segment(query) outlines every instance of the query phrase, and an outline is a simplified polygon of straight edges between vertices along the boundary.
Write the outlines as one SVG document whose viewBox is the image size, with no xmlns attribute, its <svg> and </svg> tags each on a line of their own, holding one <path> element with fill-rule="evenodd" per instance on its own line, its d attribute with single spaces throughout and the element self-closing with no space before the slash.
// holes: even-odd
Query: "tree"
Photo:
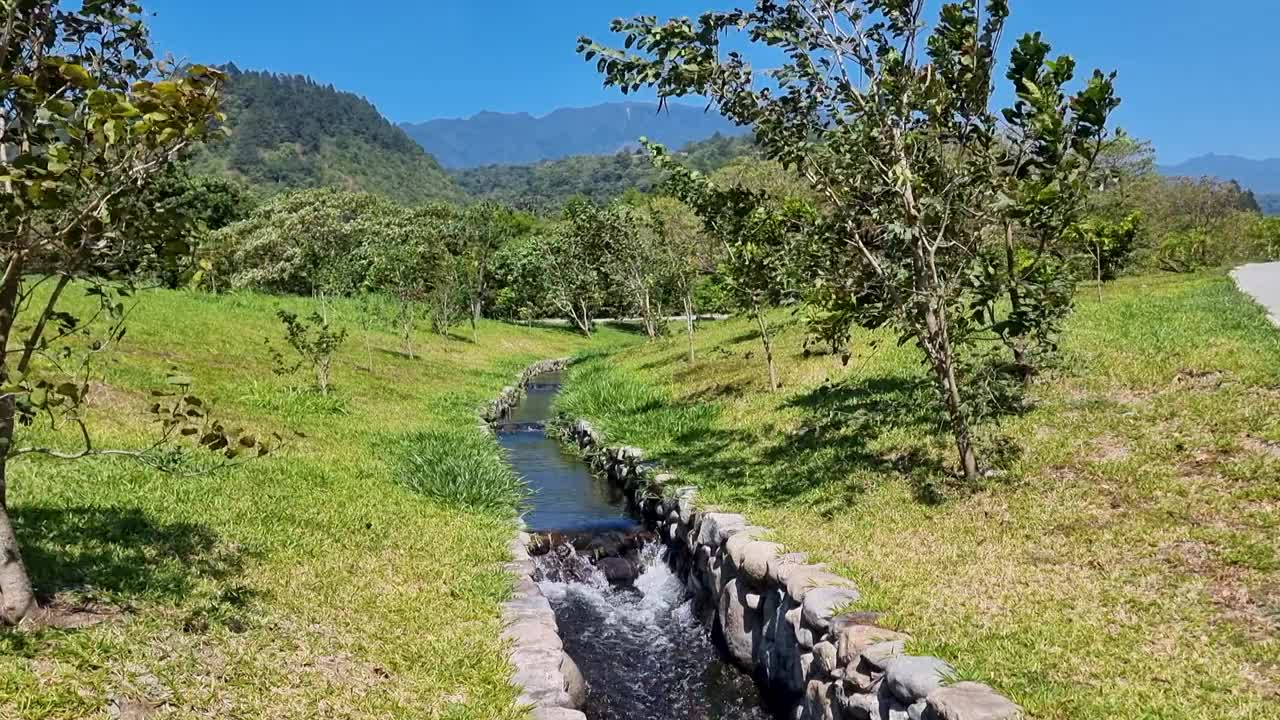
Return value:
<svg viewBox="0 0 1280 720">
<path fill-rule="evenodd" d="M 218 110 L 222 73 L 197 65 L 176 69 L 154 61 L 139 6 L 126 0 L 87 0 L 68 9 L 55 0 L 5 0 L 0 39 L 0 261 L 4 268 L 0 281 L 0 622 L 17 623 L 33 612 L 35 599 L 5 502 L 5 482 L 11 461 L 34 454 L 66 459 L 116 455 L 147 459 L 148 451 L 104 449 L 95 445 L 84 411 L 93 363 L 123 337 L 133 295 L 129 273 L 151 249 L 122 230 L 131 226 L 122 196 L 146 186 L 192 146 L 215 133 L 223 119 Z M 190 379 L 176 376 L 151 409 L 162 430 L 160 444 L 181 436 L 233 458 L 245 449 L 267 450 L 254 436 L 232 433 L 209 420 L 202 402 L 189 394 Z M 65 421 L 75 430 L 80 444 L 72 449 L 20 445 L 20 429 L 42 417 L 52 422 Z M 78 316 L 64 308 L 67 292 L 82 288 L 97 306 L 89 316 Z"/>
<path fill-rule="evenodd" d="M 1015 201 L 1001 197 L 1007 178 L 996 161 L 1007 147 L 992 107 L 997 49 L 1009 14 L 1008 0 L 968 0 L 944 4 L 935 24 L 925 24 L 923 0 L 797 0 L 785 3 L 761 1 L 753 9 L 706 13 L 697 20 L 644 17 L 614 21 L 611 30 L 625 36 L 620 49 L 580 38 L 579 50 L 604 75 L 606 83 L 629 92 L 652 86 L 662 100 L 689 95 L 707 96 L 727 117 L 752 128 L 763 156 L 797 170 L 819 194 L 821 221 L 811 232 L 840 248 L 821 279 L 842 291 L 829 294 L 833 311 L 869 328 L 890 323 L 922 349 L 947 415 L 965 477 L 974 481 L 980 474 L 960 352 L 1000 332 L 984 307 L 972 308 L 978 289 L 990 289 L 990 245 Z M 1079 133 L 1066 141 L 1074 148 L 1094 145 L 1114 104 L 1113 78 L 1096 72 L 1084 89 L 1058 108 L 1059 120 L 1041 114 L 1046 128 Z M 1018 92 L 1032 92 L 1033 78 L 1070 76 L 1068 58 L 1047 61 L 1047 47 L 1027 53 L 1030 37 L 1019 44 L 1026 57 L 1016 58 Z M 757 73 L 749 56 L 763 49 L 762 63 L 781 54 L 782 65 Z M 1037 172 L 1051 184 L 1054 171 L 1048 164 Z"/>
<path fill-rule="evenodd" d="M 515 233 L 517 222 L 511 211 L 495 203 L 485 202 L 465 209 L 455 224 L 456 229 L 454 253 L 458 259 L 461 283 L 468 302 L 473 342 L 478 340 L 478 323 L 483 315 L 485 298 L 488 293 L 493 254 Z"/>
<path fill-rule="evenodd" d="M 602 208 L 588 202 L 574 205 L 572 222 L 576 232 L 593 237 L 602 244 L 604 256 L 600 260 L 608 270 L 608 275 L 620 288 L 629 300 L 629 308 L 639 315 L 647 337 L 652 341 L 659 334 L 662 314 L 660 293 L 668 278 L 667 256 L 659 249 L 660 238 L 641 208 L 621 202 Z"/>
<path fill-rule="evenodd" d="M 595 214 L 599 211 L 588 201 L 576 200 L 570 202 L 565 211 L 565 220 L 560 226 L 538 238 L 536 242 L 536 251 L 544 260 L 544 287 L 547 303 L 567 318 L 585 335 L 590 337 L 594 320 L 605 299 L 609 282 L 602 263 L 607 246 L 596 232 Z"/>
<path fill-rule="evenodd" d="M 663 264 L 668 270 L 670 284 L 684 311 L 688 344 L 688 361 L 695 362 L 695 329 L 697 312 L 694 297 L 696 285 L 699 278 L 714 271 L 719 257 L 714 244 L 703 232 L 702 223 L 691 207 L 673 197 L 659 196 L 651 199 L 648 204 L 648 216 L 658 243 L 658 251 L 663 255 Z"/>
<path fill-rule="evenodd" d="M 648 145 L 656 166 L 671 173 L 666 188 L 695 210 L 703 220 L 705 231 L 721 244 L 722 258 L 719 270 L 739 305 L 748 309 L 760 332 L 771 392 L 776 392 L 781 386 L 775 361 L 772 333 L 768 320 L 768 310 L 790 296 L 795 250 L 799 238 L 812 231 L 816 217 L 810 205 L 799 199 L 780 200 L 764 191 L 748 189 L 740 185 L 721 186 L 696 171 L 690 171 L 668 156 L 661 146 Z"/>
</svg>

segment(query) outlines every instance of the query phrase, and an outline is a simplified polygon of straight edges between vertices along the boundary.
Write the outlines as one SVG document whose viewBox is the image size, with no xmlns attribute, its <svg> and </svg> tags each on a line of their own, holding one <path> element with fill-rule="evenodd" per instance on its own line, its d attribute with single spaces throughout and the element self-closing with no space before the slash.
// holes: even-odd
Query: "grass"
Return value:
<svg viewBox="0 0 1280 720">
<path fill-rule="evenodd" d="M 229 425 L 304 435 L 281 453 L 233 471 L 189 478 L 166 476 L 125 461 L 23 462 L 12 468 L 10 502 L 38 592 L 82 628 L 0 631 L 0 717 L 36 720 L 116 716 L 170 718 L 518 718 L 499 635 L 498 604 L 510 590 L 510 577 L 501 568 L 514 527 L 512 474 L 496 464 L 496 448 L 481 437 L 474 411 L 532 361 L 580 352 L 587 343 L 570 333 L 483 323 L 478 343 L 425 336 L 416 338 L 417 360 L 405 358 L 395 329 L 361 331 L 353 304 L 335 302 L 329 311 L 354 333 L 335 361 L 335 395 L 325 399 L 272 375 L 264 340 L 281 341 L 276 308 L 309 314 L 311 301 L 242 294 L 220 297 L 180 292 L 153 292 L 144 298 L 121 354 L 94 391 L 91 415 L 100 446 L 138 446 L 150 436 L 141 412 L 174 363 L 195 378 L 197 394 L 213 400 Z M 478 496 L 440 489 L 441 438 L 464 439 L 449 460 L 465 472 L 482 473 L 490 491 Z M 597 344 L 621 341 L 623 336 L 604 330 Z"/>
<path fill-rule="evenodd" d="M 914 635 L 914 651 L 951 659 L 963 676 L 995 685 L 1040 719 L 1242 720 L 1275 718 L 1280 702 L 1280 335 L 1223 275 L 1133 278 L 1108 286 L 1102 300 L 1083 295 L 1063 343 L 1063 365 L 1037 380 L 1034 409 L 983 428 L 983 443 L 1006 472 L 969 493 L 955 488 L 951 447 L 916 350 L 879 333 L 859 335 L 847 369 L 836 358 L 803 356 L 803 328 L 788 314 L 777 315 L 783 392 L 769 394 L 757 337 L 744 320 L 706 326 L 700 331 L 697 362 L 684 362 L 684 341 L 678 336 L 577 367 L 558 405 L 561 413 L 591 418 L 612 442 L 644 447 L 701 489 L 705 501 L 774 529 L 781 541 L 859 582 L 868 608 L 888 611 L 888 621 Z"/>
</svg>

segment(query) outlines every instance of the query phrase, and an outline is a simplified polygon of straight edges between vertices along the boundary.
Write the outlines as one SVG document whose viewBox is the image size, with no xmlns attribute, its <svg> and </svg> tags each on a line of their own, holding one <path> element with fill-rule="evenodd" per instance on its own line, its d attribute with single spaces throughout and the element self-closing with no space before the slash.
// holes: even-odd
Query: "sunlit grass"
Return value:
<svg viewBox="0 0 1280 720">
<path fill-rule="evenodd" d="M 477 343 L 418 334 L 415 361 L 406 358 L 394 328 L 361 330 L 356 302 L 329 302 L 327 312 L 353 333 L 334 364 L 334 396 L 324 398 L 273 374 L 264 341 L 282 338 L 276 308 L 309 314 L 315 301 L 241 294 L 221 297 L 181 292 L 149 292 L 133 319 L 122 353 L 95 388 L 91 418 L 100 446 L 138 447 L 153 435 L 140 414 L 174 365 L 194 377 L 194 390 L 230 422 L 292 438 L 285 451 L 231 472 L 185 478 L 162 475 L 123 461 L 23 462 L 13 468 L 9 496 L 37 589 L 64 604 L 93 604 L 111 612 L 106 623 L 75 630 L 0 633 L 0 717 L 32 719 L 103 717 L 139 709 L 163 718 L 515 718 L 500 639 L 497 605 L 509 590 L 510 577 L 500 568 L 516 521 L 507 490 L 478 492 L 439 468 L 416 468 L 410 457 L 454 459 L 432 438 L 465 437 L 464 455 L 483 462 L 489 475 L 471 474 L 477 484 L 494 483 L 497 451 L 478 426 L 475 411 L 530 362 L 579 352 L 587 343 L 570 333 L 482 323 Z M 453 483 L 453 491 L 433 494 L 427 475 Z M 629 340 L 603 330 L 597 345 Z"/>
<path fill-rule="evenodd" d="M 771 527 L 789 548 L 808 552 L 859 582 L 869 607 L 889 611 L 888 621 L 915 635 L 914 651 L 945 656 L 966 676 L 991 683 L 1024 705 L 1032 717 L 1050 719 L 1138 718 L 1225 720 L 1273 718 L 1280 698 L 1280 335 L 1220 274 L 1204 276 L 1134 278 L 1109 286 L 1102 301 L 1087 292 L 1069 324 L 1061 365 L 1036 381 L 1034 410 L 982 428 L 984 445 L 1001 452 L 1004 474 L 967 493 L 953 481 L 954 451 L 940 425 L 934 398 L 915 348 L 899 348 L 886 333 L 859 334 L 847 369 L 834 357 L 803 357 L 803 330 L 789 314 L 778 313 L 783 393 L 770 395 L 757 339 L 745 321 L 706 325 L 699 336 L 699 361 L 687 364 L 680 338 L 639 347 L 574 369 L 559 409 L 592 419 L 612 442 L 645 447 L 700 487 L 708 503 L 748 514 L 752 522 Z"/>
</svg>

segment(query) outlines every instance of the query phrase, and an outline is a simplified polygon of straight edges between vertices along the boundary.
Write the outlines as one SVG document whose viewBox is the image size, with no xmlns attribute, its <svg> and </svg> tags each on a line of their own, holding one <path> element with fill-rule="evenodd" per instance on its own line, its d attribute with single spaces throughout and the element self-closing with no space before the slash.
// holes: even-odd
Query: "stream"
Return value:
<svg viewBox="0 0 1280 720">
<path fill-rule="evenodd" d="M 574 658 L 589 686 L 584 711 L 590 720 L 770 720 L 755 683 L 724 659 L 698 615 L 683 583 L 665 561 L 663 548 L 628 515 L 623 494 L 592 474 L 584 461 L 545 433 L 543 426 L 562 381 L 557 372 L 533 378 L 521 403 L 498 427 L 499 441 L 516 473 L 524 478 L 532 490 L 531 509 L 524 518 L 531 532 L 552 538 L 534 552 L 537 569 L 534 577 L 554 609 L 566 652 Z M 604 555 L 598 567 L 587 559 Z"/>
</svg>

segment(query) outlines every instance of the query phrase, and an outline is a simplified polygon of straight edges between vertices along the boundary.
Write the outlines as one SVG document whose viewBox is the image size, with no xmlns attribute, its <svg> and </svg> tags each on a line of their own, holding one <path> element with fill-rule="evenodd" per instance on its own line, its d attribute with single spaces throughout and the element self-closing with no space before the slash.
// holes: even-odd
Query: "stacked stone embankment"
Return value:
<svg viewBox="0 0 1280 720">
<path fill-rule="evenodd" d="M 506 568 L 517 578 L 512 598 L 502 606 L 503 636 L 510 646 L 509 660 L 514 671 L 510 681 L 519 691 L 518 703 L 532 708 L 532 720 L 586 720 L 586 716 L 578 710 L 585 704 L 586 684 L 575 662 L 565 651 L 553 609 L 533 578 L 535 564 L 529 553 L 531 537 L 522 531 L 510 542 L 509 549 L 512 559 Z M 488 427 L 503 420 L 519 402 L 529 381 L 536 376 L 561 370 L 570 363 L 567 358 L 540 362 L 525 369 L 514 384 L 505 388 L 496 399 L 481 409 L 480 415 Z"/>
<path fill-rule="evenodd" d="M 909 635 L 878 625 L 880 614 L 854 611 L 861 597 L 854 583 L 769 540 L 767 529 L 750 525 L 742 515 L 700 510 L 695 487 L 681 487 L 676 476 L 660 472 L 638 448 L 606 447 L 600 434 L 587 422 L 581 420 L 565 430 L 566 440 L 577 446 L 596 471 L 626 490 L 635 511 L 668 547 L 668 556 L 693 596 L 703 616 L 736 665 L 753 674 L 777 705 L 791 709 L 790 717 L 807 720 L 1015 720 L 1024 716 L 1018 706 L 985 684 L 957 681 L 955 669 L 939 658 L 908 655 Z"/>
</svg>

